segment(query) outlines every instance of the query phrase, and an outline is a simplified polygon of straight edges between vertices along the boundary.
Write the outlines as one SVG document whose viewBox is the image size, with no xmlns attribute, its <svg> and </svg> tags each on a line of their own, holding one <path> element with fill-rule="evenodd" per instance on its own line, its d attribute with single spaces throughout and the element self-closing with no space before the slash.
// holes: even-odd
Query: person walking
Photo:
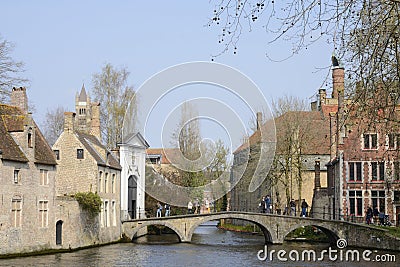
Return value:
<svg viewBox="0 0 400 267">
<path fill-rule="evenodd" d="M 198 214 L 200 214 L 201 207 L 199 199 L 197 197 L 196 202 L 196 207 L 195 205 L 197 213 Z"/>
<path fill-rule="evenodd" d="M 369 205 L 366 212 L 366 224 L 369 224 L 367 225 L 371 224 L 371 221 L 373 216 L 373 212 L 371 206 Z"/>
<path fill-rule="evenodd" d="M 158 203 L 157 201 L 157 210 L 156 217 L 162 217 L 162 206 L 159 201 Z"/>
<path fill-rule="evenodd" d="M 301 205 L 302 210 L 301 215 L 301 217 L 305 217 L 307 216 L 307 212 L 308 204 L 305 200 L 304 198 Z"/>
<path fill-rule="evenodd" d="M 268 194 L 265 198 L 265 205 L 266 213 L 271 213 L 271 199 L 269 195 Z"/>
<path fill-rule="evenodd" d="M 188 214 L 192 214 L 193 205 L 191 201 L 189 201 L 188 204 Z"/>
<path fill-rule="evenodd" d="M 296 204 L 294 199 L 292 199 L 289 204 L 290 206 L 290 215 L 292 216 L 296 216 Z"/>
<path fill-rule="evenodd" d="M 171 208 L 169 204 L 165 204 L 165 217 L 166 217 L 170 216 L 170 212 Z"/>
</svg>

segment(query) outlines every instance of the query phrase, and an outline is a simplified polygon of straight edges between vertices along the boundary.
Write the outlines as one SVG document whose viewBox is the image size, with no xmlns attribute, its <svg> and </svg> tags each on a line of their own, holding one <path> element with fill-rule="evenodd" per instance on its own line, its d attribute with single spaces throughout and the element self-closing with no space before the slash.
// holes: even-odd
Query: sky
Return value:
<svg viewBox="0 0 400 267">
<path fill-rule="evenodd" d="M 218 43 L 218 35 L 222 29 L 207 24 L 214 11 L 214 1 L 186 1 L 182 0 L 156 1 L 111 1 L 93 0 L 85 1 L 3 0 L 0 4 L 0 36 L 16 45 L 11 57 L 25 63 L 25 75 L 30 81 L 27 90 L 29 101 L 34 104 L 36 111 L 33 115 L 40 125 L 43 121 L 47 110 L 53 110 L 60 105 L 74 112 L 75 96 L 84 84 L 89 93 L 92 86 L 92 74 L 100 72 L 103 65 L 109 63 L 116 67 L 126 67 L 130 72 L 129 83 L 137 89 L 147 80 L 155 74 L 174 65 L 195 61 L 211 61 L 212 56 L 218 54 L 224 47 Z M 290 54 L 291 44 L 284 40 L 269 44 L 272 37 L 265 33 L 261 22 L 251 32 L 244 30 L 235 55 L 230 51 L 216 58 L 214 62 L 228 65 L 249 77 L 260 89 L 269 103 L 274 99 L 287 95 L 293 95 L 310 102 L 319 88 L 324 87 L 330 90 L 328 82 L 330 60 L 333 48 L 322 40 L 318 43 L 282 62 L 273 62 L 265 57 L 266 51 L 276 59 L 286 58 Z M 163 105 L 157 108 L 157 114 L 175 114 L 174 110 L 184 101 L 193 97 L 207 97 L 207 93 L 213 90 L 199 85 L 189 85 L 186 89 L 170 95 L 170 99 L 175 100 L 174 104 L 166 98 Z M 161 147 L 160 135 L 162 124 L 160 119 L 144 136 L 152 147 Z M 210 96 L 221 101 L 226 101 L 236 113 L 240 113 L 241 121 L 250 120 L 251 113 L 238 110 L 235 100 L 229 102 L 223 92 L 217 97 Z M 233 151 L 240 141 L 236 140 L 232 146 Z M 211 132 L 218 135 L 216 130 Z"/>
</svg>

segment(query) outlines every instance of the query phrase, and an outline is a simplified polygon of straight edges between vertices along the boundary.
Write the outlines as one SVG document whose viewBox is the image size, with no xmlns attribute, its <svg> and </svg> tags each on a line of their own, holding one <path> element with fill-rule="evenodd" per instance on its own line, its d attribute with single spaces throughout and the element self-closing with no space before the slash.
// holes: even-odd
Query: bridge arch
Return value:
<svg viewBox="0 0 400 267">
<path fill-rule="evenodd" d="M 285 239 L 288 234 L 297 229 L 302 227 L 311 226 L 315 227 L 320 230 L 327 236 L 329 240 L 332 244 L 337 242 L 336 241 L 342 236 L 340 234 L 335 227 L 328 224 L 311 221 L 309 222 L 303 221 L 303 222 L 292 225 L 283 235 L 283 240 Z"/>
<path fill-rule="evenodd" d="M 134 229 L 130 234 L 129 238 L 132 240 L 134 240 L 135 239 L 138 232 L 143 228 L 148 226 L 152 226 L 161 225 L 169 228 L 178 236 L 179 242 L 181 242 L 186 239 L 185 238 L 184 233 L 182 233 L 180 229 L 179 229 L 173 224 L 167 221 L 148 221 L 142 223 L 136 227 Z"/>
<path fill-rule="evenodd" d="M 238 214 L 211 214 L 211 216 L 205 216 L 203 217 L 191 226 L 188 232 L 187 236 L 187 240 L 191 240 L 195 230 L 198 227 L 202 224 L 210 221 L 224 219 L 233 219 L 246 221 L 252 223 L 253 223 L 259 227 L 263 233 L 265 239 L 265 243 L 273 243 L 273 237 L 272 237 L 270 229 L 269 229 L 260 221 L 255 218 L 250 219 L 245 216 Z"/>
</svg>

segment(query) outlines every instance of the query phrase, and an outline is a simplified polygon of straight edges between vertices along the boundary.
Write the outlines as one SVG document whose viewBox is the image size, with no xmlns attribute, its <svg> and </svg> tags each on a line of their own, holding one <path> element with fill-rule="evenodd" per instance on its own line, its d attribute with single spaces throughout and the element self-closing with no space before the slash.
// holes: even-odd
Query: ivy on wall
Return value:
<svg viewBox="0 0 400 267">
<path fill-rule="evenodd" d="M 100 197 L 97 193 L 89 192 L 79 192 L 74 195 L 74 197 L 78 202 L 82 209 L 87 211 L 90 215 L 94 216 L 101 211 L 101 206 L 102 202 Z"/>
</svg>

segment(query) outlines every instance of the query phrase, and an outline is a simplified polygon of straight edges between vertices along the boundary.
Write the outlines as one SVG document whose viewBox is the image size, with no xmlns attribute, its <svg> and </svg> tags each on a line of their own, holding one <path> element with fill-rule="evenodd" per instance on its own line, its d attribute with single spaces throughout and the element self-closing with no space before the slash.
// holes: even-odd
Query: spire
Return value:
<svg viewBox="0 0 400 267">
<path fill-rule="evenodd" d="M 87 102 L 87 96 L 84 85 L 83 83 L 82 87 L 78 100 L 80 102 Z"/>
</svg>

